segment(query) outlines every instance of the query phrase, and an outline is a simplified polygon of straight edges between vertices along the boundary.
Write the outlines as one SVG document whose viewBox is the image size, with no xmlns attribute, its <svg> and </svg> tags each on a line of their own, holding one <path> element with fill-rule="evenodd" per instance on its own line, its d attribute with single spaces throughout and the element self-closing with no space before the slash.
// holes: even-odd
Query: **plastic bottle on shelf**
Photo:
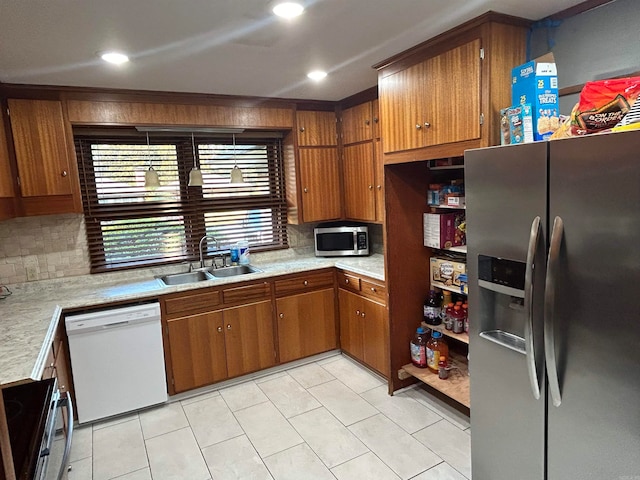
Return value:
<svg viewBox="0 0 640 480">
<path fill-rule="evenodd" d="M 449 375 L 448 367 L 447 362 L 447 358 L 444 356 L 440 356 L 440 359 L 438 363 L 438 375 L 440 379 L 447 379 Z"/>
<path fill-rule="evenodd" d="M 427 368 L 427 360 L 426 347 L 428 335 L 427 331 L 422 327 L 418 327 L 414 336 L 414 337 L 410 343 L 411 358 L 412 364 L 419 368 Z"/>
<path fill-rule="evenodd" d="M 463 315 L 463 329 L 465 333 L 468 333 L 469 329 L 468 309 L 468 305 L 467 303 L 463 303 L 462 307 Z"/>
<path fill-rule="evenodd" d="M 442 298 L 441 315 L 440 313 L 442 323 L 446 323 L 446 309 L 449 303 L 451 303 L 451 292 L 443 289 L 442 294 Z"/>
<path fill-rule="evenodd" d="M 239 261 L 239 249 L 238 244 L 235 244 L 230 246 L 230 259 L 231 265 L 237 265 Z"/>
<path fill-rule="evenodd" d="M 427 299 L 424 304 L 424 309 L 423 314 L 425 323 L 429 325 L 439 325 L 442 321 L 440 316 L 441 308 L 441 303 L 440 296 L 438 292 L 434 290 L 430 290 L 429 295 Z"/>
<path fill-rule="evenodd" d="M 464 329 L 464 320 L 462 306 L 456 304 L 453 309 L 453 316 L 452 329 L 453 333 L 463 333 Z"/>
<path fill-rule="evenodd" d="M 444 309 L 445 313 L 445 318 L 444 322 L 446 330 L 452 330 L 453 311 L 454 307 L 454 303 L 450 302 Z"/>
<path fill-rule="evenodd" d="M 433 331 L 431 337 L 426 345 L 427 361 L 427 367 L 436 374 L 438 373 L 438 365 L 441 355 L 448 359 L 449 355 L 448 346 L 442 337 L 442 333 L 438 331 Z"/>
</svg>

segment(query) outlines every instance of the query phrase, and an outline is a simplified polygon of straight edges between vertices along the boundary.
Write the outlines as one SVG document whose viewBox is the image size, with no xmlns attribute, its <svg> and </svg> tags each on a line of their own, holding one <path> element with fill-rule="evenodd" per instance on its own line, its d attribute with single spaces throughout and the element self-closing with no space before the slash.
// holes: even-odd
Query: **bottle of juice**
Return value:
<svg viewBox="0 0 640 480">
<path fill-rule="evenodd" d="M 427 299 L 424 304 L 424 321 L 429 325 L 439 325 L 442 321 L 440 316 L 441 308 L 441 302 L 439 293 L 435 290 L 431 290 Z"/>
<path fill-rule="evenodd" d="M 426 345 L 427 361 L 427 367 L 432 371 L 437 374 L 439 370 L 438 364 L 442 355 L 446 358 L 449 358 L 448 346 L 442 337 L 442 333 L 438 331 L 433 331 L 431 337 Z"/>
<path fill-rule="evenodd" d="M 468 305 L 469 304 L 465 303 L 462 305 L 463 317 L 463 329 L 465 333 L 468 333 L 469 329 L 468 310 Z"/>
<path fill-rule="evenodd" d="M 449 303 L 451 303 L 451 292 L 445 290 L 442 292 L 442 296 L 441 315 L 440 313 L 441 318 L 441 322 L 446 324 L 446 309 Z"/>
<path fill-rule="evenodd" d="M 427 368 L 427 358 L 426 349 L 428 334 L 426 330 L 422 327 L 418 327 L 415 335 L 410 344 L 411 356 L 411 360 L 414 365 L 419 368 Z"/>
<path fill-rule="evenodd" d="M 450 302 L 444 309 L 445 313 L 444 323 L 447 330 L 452 330 L 453 312 L 454 307 L 454 303 Z"/>
<path fill-rule="evenodd" d="M 453 320 L 452 329 L 453 333 L 463 333 L 464 329 L 464 320 L 462 307 L 456 304 L 453 309 Z"/>
</svg>

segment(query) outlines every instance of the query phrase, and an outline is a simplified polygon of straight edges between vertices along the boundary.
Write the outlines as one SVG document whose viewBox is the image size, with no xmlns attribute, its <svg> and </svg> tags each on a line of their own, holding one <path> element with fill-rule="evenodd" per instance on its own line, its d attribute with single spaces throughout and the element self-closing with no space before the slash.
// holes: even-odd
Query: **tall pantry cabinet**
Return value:
<svg viewBox="0 0 640 480">
<path fill-rule="evenodd" d="M 511 104 L 511 69 L 525 61 L 526 34 L 529 21 L 490 12 L 378 64 L 381 133 L 385 183 L 386 234 L 385 243 L 386 279 L 389 298 L 390 352 L 391 374 L 389 387 L 390 393 L 416 380 L 408 377 L 402 367 L 410 362 L 409 343 L 423 317 L 423 304 L 430 288 L 430 258 L 439 252 L 423 246 L 423 214 L 430 211 L 427 201 L 428 184 L 435 183 L 434 172 L 429 169 L 429 160 L 458 158 L 463 156 L 465 150 L 499 144 L 499 110 Z M 444 390 L 441 395 L 450 398 Z"/>
</svg>

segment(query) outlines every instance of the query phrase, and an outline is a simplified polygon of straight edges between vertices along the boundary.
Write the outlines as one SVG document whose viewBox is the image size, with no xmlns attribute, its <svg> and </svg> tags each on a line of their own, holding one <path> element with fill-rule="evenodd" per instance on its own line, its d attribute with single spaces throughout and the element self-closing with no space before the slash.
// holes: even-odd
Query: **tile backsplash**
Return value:
<svg viewBox="0 0 640 480">
<path fill-rule="evenodd" d="M 0 285 L 81 275 L 90 273 L 90 266 L 83 214 L 56 215 L 18 218 L 0 222 Z M 297 249 L 313 248 L 313 224 L 303 225 L 291 225 L 287 226 L 290 248 Z M 382 253 L 382 227 L 378 225 L 370 225 L 371 242 L 374 253 Z"/>
<path fill-rule="evenodd" d="M 18 218 L 0 222 L 0 284 L 8 284 L 86 274 L 89 274 L 89 260 L 83 216 L 75 214 L 55 215 Z"/>
</svg>

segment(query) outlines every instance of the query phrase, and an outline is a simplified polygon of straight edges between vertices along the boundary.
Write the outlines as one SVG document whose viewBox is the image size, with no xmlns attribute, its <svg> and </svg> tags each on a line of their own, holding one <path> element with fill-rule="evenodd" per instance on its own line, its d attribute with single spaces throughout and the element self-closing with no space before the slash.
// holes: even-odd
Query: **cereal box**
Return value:
<svg viewBox="0 0 640 480">
<path fill-rule="evenodd" d="M 459 228 L 464 221 L 464 213 L 425 213 L 423 216 L 423 226 L 424 246 L 433 248 L 442 249 L 449 248 L 453 246 L 460 246 L 465 244 L 464 232 Z"/>
<path fill-rule="evenodd" d="M 559 116 L 558 85 L 557 70 L 553 54 L 550 53 L 514 68 L 512 72 L 512 105 L 531 104 L 533 119 L 533 130 L 534 140 L 547 140 L 560 126 Z"/>
<path fill-rule="evenodd" d="M 517 105 L 501 110 L 501 127 L 502 133 L 501 140 L 501 144 L 511 144 L 528 143 L 534 141 L 532 107 L 528 104 Z"/>
</svg>

